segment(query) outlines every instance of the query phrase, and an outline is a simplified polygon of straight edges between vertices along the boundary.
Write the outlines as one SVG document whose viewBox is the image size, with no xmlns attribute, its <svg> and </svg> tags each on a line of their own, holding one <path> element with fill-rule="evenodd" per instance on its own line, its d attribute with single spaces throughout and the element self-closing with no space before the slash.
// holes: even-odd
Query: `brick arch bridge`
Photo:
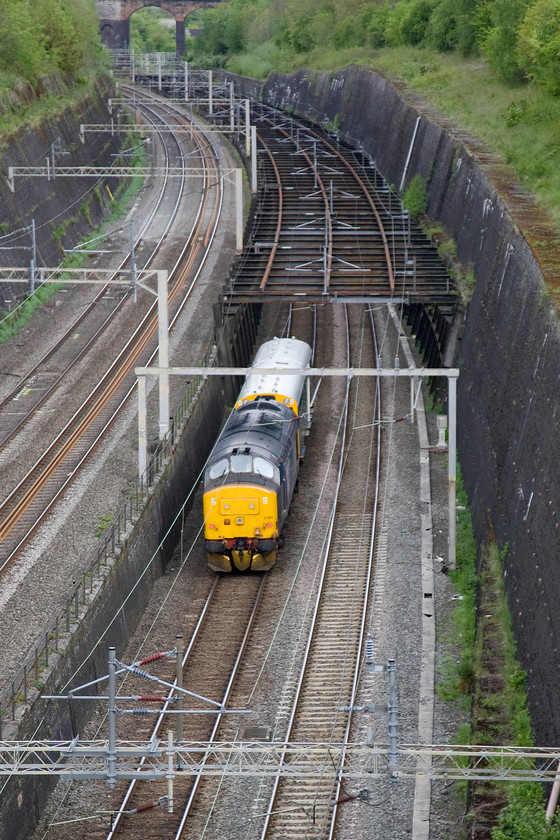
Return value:
<svg viewBox="0 0 560 840">
<path fill-rule="evenodd" d="M 100 21 L 100 30 L 103 44 L 111 48 L 128 46 L 130 42 L 130 16 L 140 8 L 151 6 L 158 7 L 169 13 L 176 20 L 176 51 L 178 55 L 182 55 L 185 48 L 185 20 L 188 15 L 201 8 L 210 8 L 217 5 L 217 0 L 95 0 Z"/>
</svg>

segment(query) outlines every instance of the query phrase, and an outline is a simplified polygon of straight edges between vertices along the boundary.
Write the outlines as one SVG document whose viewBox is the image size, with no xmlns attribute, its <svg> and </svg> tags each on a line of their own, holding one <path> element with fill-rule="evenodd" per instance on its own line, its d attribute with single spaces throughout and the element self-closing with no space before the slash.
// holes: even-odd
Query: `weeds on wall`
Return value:
<svg viewBox="0 0 560 840">
<path fill-rule="evenodd" d="M 527 747 L 535 746 L 528 712 L 525 685 L 526 676 L 517 659 L 516 646 L 503 581 L 503 565 L 508 547 L 501 552 L 494 543 L 485 548 L 481 578 L 481 593 L 476 651 L 477 671 L 482 678 L 490 678 L 490 688 L 484 691 L 480 680 L 473 706 L 472 738 L 477 743 L 499 743 Z M 560 820 L 558 816 L 547 826 L 545 797 L 542 785 L 538 782 L 511 783 L 501 785 L 509 804 L 501 811 L 492 833 L 492 840 L 536 840 L 542 838 L 560 839 Z"/>
<path fill-rule="evenodd" d="M 458 470 L 457 481 L 457 524 L 456 547 L 456 570 L 449 571 L 449 576 L 453 579 L 457 594 L 453 616 L 450 638 L 446 640 L 449 651 L 444 658 L 444 663 L 436 689 L 442 699 L 448 701 L 461 700 L 466 708 L 470 707 L 470 699 L 474 684 L 474 653 L 477 581 L 477 545 L 474 537 L 466 493 L 464 489 L 460 470 Z"/>
<path fill-rule="evenodd" d="M 42 286 L 38 289 L 11 312 L 5 313 L 0 321 L 0 345 L 14 335 L 26 325 L 35 310 L 44 304 L 52 295 L 56 293 L 62 288 L 63 284 L 51 284 Z"/>
<path fill-rule="evenodd" d="M 421 175 L 417 174 L 413 176 L 406 189 L 402 194 L 401 198 L 403 205 L 409 212 L 412 219 L 416 221 L 426 212 L 428 204 L 428 196 L 425 179 Z"/>
<path fill-rule="evenodd" d="M 464 264 L 457 258 L 457 248 L 455 240 L 447 235 L 443 226 L 440 222 L 433 222 L 425 215 L 420 221 L 425 234 L 437 248 L 438 254 L 445 263 L 450 275 L 453 279 L 462 304 L 466 307 L 472 297 L 476 283 L 476 278 L 472 264 Z"/>
</svg>

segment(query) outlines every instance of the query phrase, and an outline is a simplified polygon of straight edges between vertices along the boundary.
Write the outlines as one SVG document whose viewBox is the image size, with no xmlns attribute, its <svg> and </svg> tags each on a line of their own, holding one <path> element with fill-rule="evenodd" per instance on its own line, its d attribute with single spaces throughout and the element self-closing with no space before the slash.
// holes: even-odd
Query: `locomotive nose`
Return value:
<svg viewBox="0 0 560 840">
<path fill-rule="evenodd" d="M 232 559 L 236 568 L 241 571 L 245 571 L 251 567 L 252 556 L 252 552 L 245 546 L 244 541 L 239 541 L 238 545 L 232 551 Z"/>
</svg>

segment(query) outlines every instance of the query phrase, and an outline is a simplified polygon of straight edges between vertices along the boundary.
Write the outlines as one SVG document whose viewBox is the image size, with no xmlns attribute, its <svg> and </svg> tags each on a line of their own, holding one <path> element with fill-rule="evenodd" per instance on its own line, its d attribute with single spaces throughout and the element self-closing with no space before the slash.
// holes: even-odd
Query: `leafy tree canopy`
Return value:
<svg viewBox="0 0 560 840">
<path fill-rule="evenodd" d="M 556 94 L 560 94 L 560 0 L 347 0 L 344 4 L 328 0 L 229 0 L 217 8 L 203 13 L 203 36 L 190 44 L 191 57 L 204 61 L 239 66 L 239 56 L 253 56 L 264 75 L 271 71 L 301 64 L 302 57 L 316 49 L 342 50 L 358 46 L 374 49 L 385 46 L 426 46 L 442 51 L 456 50 L 465 56 L 481 54 L 501 80 L 512 83 L 534 80 Z"/>
<path fill-rule="evenodd" d="M 142 53 L 163 52 L 175 52 L 175 20 L 164 11 L 157 7 L 147 7 L 138 10 L 130 17 L 130 42 L 135 51 Z"/>
<path fill-rule="evenodd" d="M 94 0 L 0 0 L 0 81 L 4 87 L 26 82 L 35 87 L 42 76 L 57 76 L 70 85 L 82 81 L 87 71 L 98 63 L 101 50 L 99 38 L 99 25 Z"/>
</svg>

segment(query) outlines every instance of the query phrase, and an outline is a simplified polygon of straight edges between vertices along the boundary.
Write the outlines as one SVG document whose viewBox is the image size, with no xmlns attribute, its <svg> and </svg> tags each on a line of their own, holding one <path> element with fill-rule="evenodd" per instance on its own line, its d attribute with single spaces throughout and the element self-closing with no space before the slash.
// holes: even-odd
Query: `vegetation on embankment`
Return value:
<svg viewBox="0 0 560 840">
<path fill-rule="evenodd" d="M 519 665 L 503 581 L 503 563 L 506 550 L 501 553 L 493 542 L 479 552 L 473 534 L 467 498 L 459 473 L 457 496 L 457 570 L 449 572 L 457 589 L 457 599 L 451 615 L 443 610 L 442 626 L 438 630 L 447 651 L 437 677 L 437 691 L 442 700 L 458 704 L 470 718 L 468 725 L 462 726 L 455 739 L 456 743 L 515 745 L 530 748 L 533 744 L 525 690 L 525 673 Z M 560 816 L 556 815 L 550 824 L 546 824 L 544 790 L 539 782 L 513 783 L 471 782 L 468 799 L 469 836 L 488 836 L 488 826 L 492 826 L 492 840 L 560 840 Z M 528 763 L 520 760 L 520 766 L 526 767 Z"/>
<path fill-rule="evenodd" d="M 204 35 L 188 43 L 188 57 L 256 78 L 264 78 L 272 72 L 292 72 L 301 68 L 332 71 L 351 63 L 363 65 L 404 81 L 472 135 L 481 138 L 513 168 L 522 185 L 535 194 L 560 225 L 560 148 L 556 142 L 560 125 L 560 7 L 556 0 L 358 0 L 336 5 L 326 0 L 232 0 L 204 13 Z"/>
<path fill-rule="evenodd" d="M 0 0 L 0 134 L 6 135 L 24 122 L 38 119 L 57 108 L 65 106 L 88 91 L 93 80 L 106 65 L 106 55 L 102 49 L 99 34 L 99 23 L 94 0 Z"/>
</svg>

